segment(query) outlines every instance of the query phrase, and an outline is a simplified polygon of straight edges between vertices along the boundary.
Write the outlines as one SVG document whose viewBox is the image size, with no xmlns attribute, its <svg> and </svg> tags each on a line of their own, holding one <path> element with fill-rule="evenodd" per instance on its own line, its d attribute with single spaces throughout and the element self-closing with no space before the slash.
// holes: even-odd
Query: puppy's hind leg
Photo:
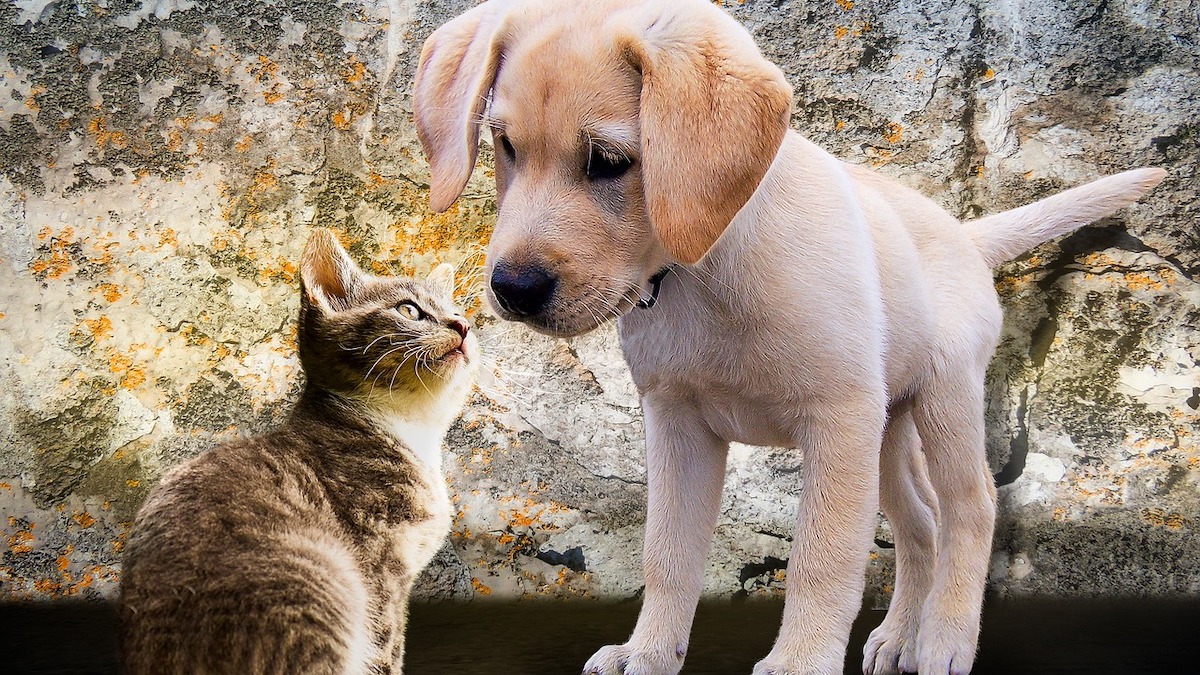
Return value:
<svg viewBox="0 0 1200 675">
<path fill-rule="evenodd" d="M 928 463 L 930 478 L 937 495 L 939 508 L 937 554 L 932 587 L 924 606 L 918 637 L 918 671 L 923 675 L 963 675 L 970 672 L 976 653 L 981 608 L 988 569 L 996 511 L 994 482 L 987 465 L 984 438 L 984 364 L 960 363 L 948 366 L 922 388 L 914 400 L 914 417 Z"/>
<path fill-rule="evenodd" d="M 919 438 L 909 405 L 894 410 L 885 430 L 880 461 L 880 504 L 891 526 L 895 543 L 896 563 L 895 590 L 885 619 L 871 634 L 864 647 L 863 671 L 865 675 L 889 675 L 917 670 L 917 637 L 922 608 L 931 586 L 936 549 L 936 528 L 937 498 L 930 481 Z"/>
</svg>

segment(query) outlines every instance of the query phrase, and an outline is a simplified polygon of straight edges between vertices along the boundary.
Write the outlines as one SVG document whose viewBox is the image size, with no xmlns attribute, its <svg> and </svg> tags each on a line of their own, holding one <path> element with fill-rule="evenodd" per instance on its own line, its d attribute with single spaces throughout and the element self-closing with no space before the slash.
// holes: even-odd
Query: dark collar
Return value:
<svg viewBox="0 0 1200 675">
<path fill-rule="evenodd" d="M 637 308 L 646 309 L 652 308 L 656 304 L 661 288 L 661 284 L 663 280 L 672 270 L 674 266 L 666 266 L 654 274 L 649 280 L 652 287 L 650 298 L 641 298 L 636 304 Z"/>
</svg>

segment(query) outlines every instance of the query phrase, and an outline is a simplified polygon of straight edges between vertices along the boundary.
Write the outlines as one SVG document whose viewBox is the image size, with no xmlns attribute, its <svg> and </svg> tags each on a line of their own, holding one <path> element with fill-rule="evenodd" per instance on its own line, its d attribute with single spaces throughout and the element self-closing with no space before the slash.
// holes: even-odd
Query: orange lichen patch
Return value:
<svg viewBox="0 0 1200 675">
<path fill-rule="evenodd" d="M 536 524 L 545 529 L 556 529 L 542 521 L 543 516 L 566 511 L 567 507 L 552 502 L 547 504 L 540 504 L 529 498 L 525 498 L 520 507 L 510 510 L 498 510 L 499 517 L 507 522 L 510 529 L 530 528 Z M 510 502 L 515 500 L 511 497 L 501 500 L 505 502 Z"/>
<path fill-rule="evenodd" d="M 146 379 L 146 374 L 143 366 L 133 364 L 133 358 L 126 354 L 110 349 L 109 356 L 109 366 L 110 372 L 121 375 L 119 386 L 126 389 L 133 389 L 143 384 Z"/>
<path fill-rule="evenodd" d="M 9 537 L 7 541 L 10 551 L 15 554 L 24 554 L 32 551 L 34 537 L 31 531 L 32 527 L 26 530 L 19 530 Z"/>
<path fill-rule="evenodd" d="M 266 56 L 260 55 L 257 58 L 257 64 L 248 65 L 248 72 L 261 84 L 265 84 L 276 79 L 278 75 L 280 67 Z"/>
<path fill-rule="evenodd" d="M 342 72 L 344 78 L 352 85 L 356 86 L 362 84 L 366 71 L 365 64 L 352 55 L 347 67 Z"/>
<path fill-rule="evenodd" d="M 880 167 L 890 163 L 893 157 L 892 151 L 884 148 L 878 148 L 871 146 L 867 146 L 863 152 L 870 158 L 871 165 L 875 167 Z"/>
<path fill-rule="evenodd" d="M 1098 268 L 1109 267 L 1118 265 L 1118 261 L 1106 253 L 1100 252 L 1094 252 L 1085 256 L 1081 261 L 1085 266 L 1092 268 Z"/>
<path fill-rule="evenodd" d="M 87 126 L 88 133 L 93 136 L 98 147 L 102 150 L 107 147 L 111 147 L 118 150 L 128 147 L 128 138 L 124 132 L 109 130 L 107 121 L 102 117 L 97 117 L 90 120 Z"/>
<path fill-rule="evenodd" d="M 353 119 L 353 112 L 346 108 L 344 108 L 334 113 L 331 119 L 334 126 L 340 130 L 349 130 Z"/>
<path fill-rule="evenodd" d="M 841 39 L 846 37 L 850 33 L 850 29 L 848 27 L 839 25 L 834 27 L 834 35 L 835 39 Z"/>
<path fill-rule="evenodd" d="M 107 301 L 111 303 L 120 299 L 123 295 L 117 285 L 110 283 L 105 283 L 96 287 L 93 291 L 98 293 Z"/>
<path fill-rule="evenodd" d="M 47 595 L 58 595 L 62 590 L 62 583 L 46 579 L 39 579 L 34 582 L 34 589 L 38 592 Z"/>
<path fill-rule="evenodd" d="M 112 336 L 113 330 L 113 326 L 111 320 L 107 317 L 103 316 L 97 319 L 86 319 L 83 323 L 88 331 L 92 336 L 94 340 L 99 341 Z"/>
<path fill-rule="evenodd" d="M 275 163 L 272 159 L 263 167 L 255 173 L 254 180 L 246 196 L 247 200 L 252 207 L 256 207 L 260 204 L 262 195 L 278 190 L 279 186 L 277 178 L 272 171 L 275 167 Z"/>
<path fill-rule="evenodd" d="M 43 228 L 38 235 L 38 239 L 44 241 L 50 237 L 48 257 L 44 255 L 30 263 L 29 269 L 36 276 L 42 278 L 57 279 L 70 270 L 72 265 L 67 249 L 74 241 L 75 229 L 68 226 L 52 237 L 53 231 L 48 227 Z"/>
<path fill-rule="evenodd" d="M 6 482 L 0 482 L 0 490 L 7 490 L 11 491 L 13 489 L 12 485 Z"/>
<path fill-rule="evenodd" d="M 7 315 L 3 312 L 0 312 L 0 320 L 4 319 Z"/>
<path fill-rule="evenodd" d="M 1180 529 L 1187 525 L 1188 521 L 1183 515 L 1176 512 L 1168 512 L 1160 508 L 1148 508 L 1142 510 L 1141 515 L 1144 520 L 1154 526 L 1159 527 L 1166 527 L 1170 529 Z"/>
<path fill-rule="evenodd" d="M 178 152 L 182 151 L 184 143 L 182 133 L 179 129 L 170 129 L 167 133 L 166 149 L 170 152 Z"/>
<path fill-rule="evenodd" d="M 477 594 L 488 596 L 493 593 L 492 589 L 486 585 L 476 577 L 472 577 L 471 583 Z"/>
<path fill-rule="evenodd" d="M 368 173 L 368 177 L 365 182 L 367 189 L 377 189 L 389 183 L 390 181 L 377 172 L 372 170 Z"/>
<path fill-rule="evenodd" d="M 120 246 L 120 242 L 107 241 L 103 241 L 104 238 L 111 237 L 112 233 L 105 233 L 100 236 L 102 240 L 92 242 L 92 252 L 87 254 L 87 258 L 89 262 L 96 265 L 105 267 L 111 270 L 114 262 L 114 257 L 112 253 L 112 249 Z"/>
<path fill-rule="evenodd" d="M 1160 290 L 1164 288 L 1164 284 L 1147 273 L 1137 272 L 1130 272 L 1123 275 L 1126 283 L 1128 287 L 1134 290 Z"/>
<path fill-rule="evenodd" d="M 74 513 L 71 517 L 81 528 L 90 528 L 97 521 L 86 511 L 79 511 Z"/>
<path fill-rule="evenodd" d="M 167 227 L 159 236 L 159 247 L 170 245 L 178 248 L 178 240 L 176 231 L 172 228 Z"/>
<path fill-rule="evenodd" d="M 996 74 L 994 69 L 988 67 L 981 76 L 981 79 L 986 82 L 991 80 L 995 78 Z"/>
<path fill-rule="evenodd" d="M 260 273 L 260 277 L 264 282 L 276 279 L 288 284 L 294 283 L 298 269 L 293 261 L 283 258 L 277 258 L 275 265 L 269 265 L 262 269 Z"/>
<path fill-rule="evenodd" d="M 237 152 L 244 153 L 248 151 L 252 144 L 253 138 L 249 135 L 245 135 L 235 143 L 234 147 Z"/>
<path fill-rule="evenodd" d="M 997 293 L 1003 296 L 1010 295 L 1023 288 L 1027 288 L 1032 284 L 1036 282 L 1036 274 L 1030 273 L 1028 274 L 1002 277 L 996 280 L 995 285 Z"/>
<path fill-rule="evenodd" d="M 26 98 L 24 102 L 27 108 L 34 112 L 40 111 L 40 105 L 36 98 L 47 91 L 47 90 L 43 85 L 34 85 L 31 89 L 29 94 Z"/>
<path fill-rule="evenodd" d="M 127 389 L 133 389 L 138 387 L 145 383 L 146 379 L 145 369 L 140 366 L 135 366 L 130 368 L 126 375 L 120 382 L 121 387 Z"/>
<path fill-rule="evenodd" d="M 132 358 L 125 354 L 115 351 L 111 351 L 109 358 L 110 371 L 114 373 L 122 373 L 127 372 L 132 365 Z"/>
<path fill-rule="evenodd" d="M 903 126 L 894 122 L 889 124 L 883 135 L 884 139 L 893 144 L 901 141 L 903 136 Z"/>
<path fill-rule="evenodd" d="M 1053 509 L 1052 515 L 1052 519 L 1058 521 L 1063 521 L 1067 519 L 1067 512 L 1066 508 L 1061 506 Z"/>
<path fill-rule="evenodd" d="M 850 11 L 854 6 L 853 0 L 835 0 L 836 5 L 844 11 Z"/>
<path fill-rule="evenodd" d="M 274 89 L 270 91 L 264 92 L 263 95 L 264 101 L 269 104 L 275 104 L 281 101 L 286 97 L 281 93 Z"/>
</svg>

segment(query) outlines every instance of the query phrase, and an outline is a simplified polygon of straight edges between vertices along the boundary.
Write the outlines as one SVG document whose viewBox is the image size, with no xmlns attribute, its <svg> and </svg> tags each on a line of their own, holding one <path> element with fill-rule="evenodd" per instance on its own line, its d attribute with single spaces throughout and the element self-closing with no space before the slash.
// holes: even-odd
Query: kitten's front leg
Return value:
<svg viewBox="0 0 1200 675">
<path fill-rule="evenodd" d="M 392 596 L 392 605 L 389 610 L 392 621 L 389 649 L 387 653 L 390 657 L 390 670 L 383 671 L 392 675 L 400 675 L 403 671 L 403 664 L 408 613 L 408 601 L 410 593 L 411 584 L 406 584 Z"/>
<path fill-rule="evenodd" d="M 648 396 L 643 399 L 647 445 L 648 504 L 644 548 L 645 594 L 637 623 L 628 643 L 603 647 L 584 665 L 584 673 L 596 675 L 673 675 L 681 669 L 696 608 L 702 588 L 704 564 L 715 526 L 724 479 L 728 443 L 715 436 L 691 406 L 681 401 L 655 401 Z"/>
</svg>

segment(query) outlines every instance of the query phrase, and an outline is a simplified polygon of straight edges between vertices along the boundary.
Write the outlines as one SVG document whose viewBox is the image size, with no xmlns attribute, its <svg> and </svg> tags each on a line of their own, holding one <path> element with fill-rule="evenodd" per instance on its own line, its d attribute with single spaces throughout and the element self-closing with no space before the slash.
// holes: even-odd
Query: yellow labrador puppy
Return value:
<svg viewBox="0 0 1200 675">
<path fill-rule="evenodd" d="M 1002 323 L 991 268 L 1032 246 L 1131 204 L 1165 174 L 1149 168 L 1112 176 L 1020 209 L 964 224 L 921 195 L 869 170 L 842 162 L 789 129 L 792 90 L 777 67 L 765 60 L 744 28 L 707 0 L 490 0 L 438 29 L 424 45 L 413 102 L 420 138 L 431 165 L 431 207 L 444 211 L 459 196 L 474 164 L 481 127 L 489 127 L 495 148 L 499 213 L 489 252 L 489 298 L 501 316 L 555 336 L 579 335 L 616 316 L 624 352 L 645 412 L 649 494 L 644 561 L 645 591 L 641 614 L 629 642 L 600 649 L 585 666 L 586 673 L 639 675 L 677 673 L 683 662 L 721 494 L 729 442 L 796 447 L 804 453 L 803 496 L 787 571 L 786 609 L 777 642 L 754 674 L 841 673 L 850 627 L 862 600 L 865 565 L 881 505 L 897 537 L 897 583 L 889 614 L 868 640 L 863 669 L 868 674 L 918 670 L 924 675 L 967 673 L 974 659 L 995 511 L 994 489 L 984 450 L 984 375 Z"/>
</svg>

